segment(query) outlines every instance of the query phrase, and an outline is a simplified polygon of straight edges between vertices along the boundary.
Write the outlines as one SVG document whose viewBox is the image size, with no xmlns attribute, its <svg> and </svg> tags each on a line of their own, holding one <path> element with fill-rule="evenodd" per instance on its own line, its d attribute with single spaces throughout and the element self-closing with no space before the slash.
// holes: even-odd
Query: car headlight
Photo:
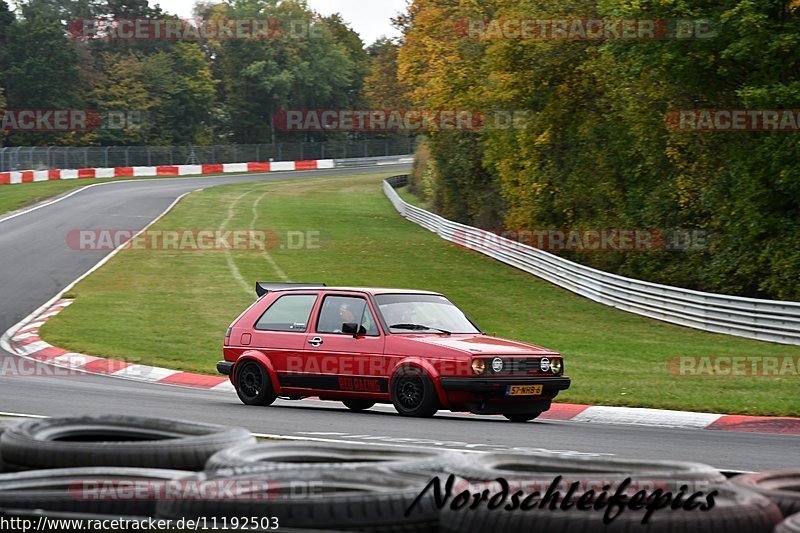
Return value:
<svg viewBox="0 0 800 533">
<path fill-rule="evenodd" d="M 496 357 L 492 360 L 491 366 L 492 370 L 494 373 L 498 373 L 502 371 L 504 366 L 502 358 Z"/>
<path fill-rule="evenodd" d="M 551 370 L 551 362 L 549 358 L 545 357 L 540 360 L 540 369 L 542 372 L 546 372 Z"/>
<path fill-rule="evenodd" d="M 553 374 L 560 374 L 563 370 L 563 360 L 561 359 L 553 359 L 551 362 L 550 366 L 550 370 L 551 370 Z"/>
<path fill-rule="evenodd" d="M 485 361 L 482 359 L 473 359 L 471 365 L 474 373 L 479 375 L 485 373 L 486 369 Z"/>
</svg>

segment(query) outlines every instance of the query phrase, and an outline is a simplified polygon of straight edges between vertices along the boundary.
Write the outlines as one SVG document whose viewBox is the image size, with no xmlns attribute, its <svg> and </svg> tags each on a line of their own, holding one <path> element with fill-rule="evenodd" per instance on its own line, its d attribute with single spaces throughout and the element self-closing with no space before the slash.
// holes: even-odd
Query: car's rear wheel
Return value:
<svg viewBox="0 0 800 533">
<path fill-rule="evenodd" d="M 237 394 L 241 401 L 247 405 L 270 405 L 275 401 L 276 397 L 270 380 L 266 370 L 260 364 L 255 361 L 246 361 L 237 366 L 236 371 L 236 378 L 235 382 Z"/>
<path fill-rule="evenodd" d="M 419 370 L 404 371 L 392 381 L 391 400 L 399 414 L 404 416 L 423 417 L 432 417 L 438 410 L 439 404 L 436 392 L 431 379 Z"/>
<path fill-rule="evenodd" d="M 503 414 L 503 416 L 512 422 L 526 422 L 534 419 L 538 417 L 542 412 L 536 412 L 534 413 L 523 413 Z"/>
<path fill-rule="evenodd" d="M 375 405 L 374 401 L 359 399 L 346 399 L 341 401 L 346 407 L 354 411 L 362 411 L 370 408 Z"/>
</svg>

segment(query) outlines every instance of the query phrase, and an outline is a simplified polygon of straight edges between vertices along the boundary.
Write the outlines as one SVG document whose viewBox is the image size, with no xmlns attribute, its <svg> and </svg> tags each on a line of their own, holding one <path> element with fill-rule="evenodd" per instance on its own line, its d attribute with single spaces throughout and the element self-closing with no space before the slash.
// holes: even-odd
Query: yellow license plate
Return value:
<svg viewBox="0 0 800 533">
<path fill-rule="evenodd" d="M 507 387 L 506 396 L 530 395 L 540 395 L 542 392 L 542 385 L 514 385 Z"/>
</svg>

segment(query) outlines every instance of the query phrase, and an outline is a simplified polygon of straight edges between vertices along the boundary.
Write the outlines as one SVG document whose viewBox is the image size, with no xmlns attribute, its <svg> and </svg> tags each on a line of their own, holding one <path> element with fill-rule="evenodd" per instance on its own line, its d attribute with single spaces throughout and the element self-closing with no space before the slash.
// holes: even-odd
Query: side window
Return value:
<svg viewBox="0 0 800 533">
<path fill-rule="evenodd" d="M 293 332 L 305 332 L 312 309 L 317 299 L 317 295 L 294 295 L 290 294 L 279 297 L 260 317 L 254 327 L 257 330 Z"/>
<path fill-rule="evenodd" d="M 378 336 L 378 329 L 371 312 L 364 298 L 348 296 L 326 296 L 323 301 L 319 315 L 316 331 L 320 333 L 342 333 L 342 323 L 359 323 L 369 336 Z"/>
</svg>

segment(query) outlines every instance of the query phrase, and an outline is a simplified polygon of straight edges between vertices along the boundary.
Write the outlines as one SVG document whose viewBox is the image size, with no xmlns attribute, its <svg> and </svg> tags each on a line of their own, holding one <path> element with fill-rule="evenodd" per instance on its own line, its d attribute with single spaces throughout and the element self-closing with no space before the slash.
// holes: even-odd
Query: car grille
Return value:
<svg viewBox="0 0 800 533">
<path fill-rule="evenodd" d="M 497 374 L 523 375 L 540 374 L 548 374 L 541 371 L 540 366 L 541 357 L 535 358 L 501 358 L 503 361 L 503 369 Z M 491 363 L 487 366 L 491 369 Z"/>
</svg>

